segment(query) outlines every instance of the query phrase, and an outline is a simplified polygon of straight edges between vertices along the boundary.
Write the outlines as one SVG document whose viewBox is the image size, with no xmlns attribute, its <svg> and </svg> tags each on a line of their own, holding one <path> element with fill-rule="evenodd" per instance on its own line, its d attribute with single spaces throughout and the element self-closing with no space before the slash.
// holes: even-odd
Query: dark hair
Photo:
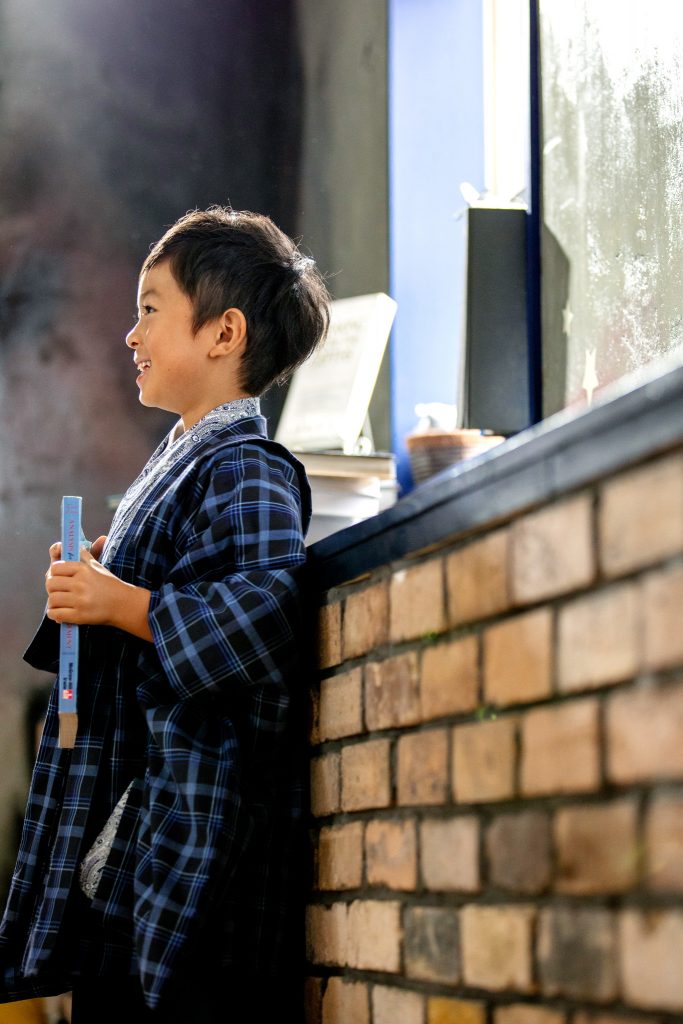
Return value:
<svg viewBox="0 0 683 1024">
<path fill-rule="evenodd" d="M 326 335 L 329 324 L 329 294 L 313 260 L 302 255 L 293 241 L 266 216 L 248 211 L 235 211 L 228 207 L 214 206 L 204 211 L 193 211 L 180 218 L 152 248 L 141 269 L 143 274 L 167 258 L 175 280 L 192 303 L 194 332 L 229 308 L 236 307 L 243 312 L 247 325 L 247 343 L 241 365 L 241 385 L 248 394 L 259 395 L 274 382 L 282 382 L 310 355 Z"/>
</svg>

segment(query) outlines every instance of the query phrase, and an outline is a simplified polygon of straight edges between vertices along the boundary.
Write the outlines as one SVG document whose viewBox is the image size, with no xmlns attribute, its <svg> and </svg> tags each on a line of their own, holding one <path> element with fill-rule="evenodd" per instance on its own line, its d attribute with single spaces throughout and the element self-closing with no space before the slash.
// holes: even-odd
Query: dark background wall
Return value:
<svg viewBox="0 0 683 1024">
<path fill-rule="evenodd" d="M 83 494 L 85 531 L 92 537 L 108 529 L 107 495 L 124 490 L 173 419 L 138 405 L 130 354 L 123 342 L 134 309 L 138 267 L 150 245 L 182 212 L 217 202 L 266 212 L 315 254 L 337 297 L 386 287 L 386 41 L 384 0 L 337 5 L 309 0 L 208 0 L 200 6 L 185 0 L 113 0 L 103 5 L 84 0 L 0 0 L 0 136 L 0 421 L 0 541 L 4 555 L 0 586 L 0 837 L 0 877 L 5 877 L 14 857 L 14 827 L 22 811 L 28 772 L 23 726 L 28 698 L 51 681 L 22 663 L 21 654 L 42 611 L 48 544 L 58 536 L 60 499 L 63 493 Z M 282 399 L 276 394 L 265 405 L 274 415 Z"/>
<path fill-rule="evenodd" d="M 299 231 L 329 275 L 328 286 L 335 299 L 389 290 L 387 61 L 388 0 L 298 0 L 303 80 L 302 135 L 298 215 Z M 389 355 L 387 350 L 369 412 L 376 446 L 380 450 L 390 450 L 390 420 Z"/>
</svg>

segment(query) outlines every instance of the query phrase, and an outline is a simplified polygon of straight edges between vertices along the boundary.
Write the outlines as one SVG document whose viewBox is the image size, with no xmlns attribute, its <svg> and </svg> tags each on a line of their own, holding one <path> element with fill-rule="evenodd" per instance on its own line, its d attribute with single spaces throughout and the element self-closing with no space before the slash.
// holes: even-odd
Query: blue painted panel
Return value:
<svg viewBox="0 0 683 1024">
<path fill-rule="evenodd" d="M 480 191 L 484 185 L 482 2 L 478 0 L 389 0 L 389 84 L 390 258 L 391 292 L 399 305 L 392 341 L 392 444 L 398 458 L 398 472 L 403 494 L 413 486 L 404 439 L 415 423 L 414 405 L 425 400 L 455 403 L 462 314 L 464 257 L 462 221 L 457 218 L 464 205 L 459 188 L 461 181 L 470 181 Z"/>
</svg>

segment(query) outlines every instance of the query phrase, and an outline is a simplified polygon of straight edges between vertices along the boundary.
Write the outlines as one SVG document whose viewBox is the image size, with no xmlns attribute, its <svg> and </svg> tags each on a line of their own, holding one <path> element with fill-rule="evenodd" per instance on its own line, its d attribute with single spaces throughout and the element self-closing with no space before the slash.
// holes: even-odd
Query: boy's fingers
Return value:
<svg viewBox="0 0 683 1024">
<path fill-rule="evenodd" d="M 74 562 L 68 562 L 59 560 L 52 563 L 48 571 L 47 576 L 53 578 L 59 576 L 71 576 L 75 575 L 78 569 L 78 563 Z"/>
<path fill-rule="evenodd" d="M 103 535 L 97 538 L 92 544 L 90 549 L 91 553 L 95 559 L 99 560 L 103 549 L 107 539 L 107 537 Z"/>
<path fill-rule="evenodd" d="M 47 578 L 45 586 L 49 602 L 62 601 L 66 598 L 66 595 L 71 595 L 72 589 L 64 579 L 60 580 L 57 578 Z"/>
<path fill-rule="evenodd" d="M 71 582 L 71 578 L 67 576 L 55 574 L 51 574 L 47 576 L 46 584 L 46 588 L 49 592 L 70 590 L 72 587 Z"/>
<path fill-rule="evenodd" d="M 73 624 L 78 617 L 77 610 L 69 607 L 48 607 L 46 613 L 48 618 L 58 622 L 68 622 Z"/>
<path fill-rule="evenodd" d="M 55 542 L 50 546 L 49 551 L 51 561 L 60 560 L 61 558 L 61 542 Z"/>
</svg>

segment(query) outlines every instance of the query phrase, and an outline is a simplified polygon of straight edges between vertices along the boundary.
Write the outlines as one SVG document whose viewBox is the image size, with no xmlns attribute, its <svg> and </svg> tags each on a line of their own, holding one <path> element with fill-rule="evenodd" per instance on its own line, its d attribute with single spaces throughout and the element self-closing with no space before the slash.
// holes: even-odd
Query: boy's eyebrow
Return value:
<svg viewBox="0 0 683 1024">
<path fill-rule="evenodd" d="M 157 296 L 158 298 L 159 293 L 153 288 L 146 290 L 140 294 L 140 298 L 143 299 L 151 295 Z"/>
</svg>

